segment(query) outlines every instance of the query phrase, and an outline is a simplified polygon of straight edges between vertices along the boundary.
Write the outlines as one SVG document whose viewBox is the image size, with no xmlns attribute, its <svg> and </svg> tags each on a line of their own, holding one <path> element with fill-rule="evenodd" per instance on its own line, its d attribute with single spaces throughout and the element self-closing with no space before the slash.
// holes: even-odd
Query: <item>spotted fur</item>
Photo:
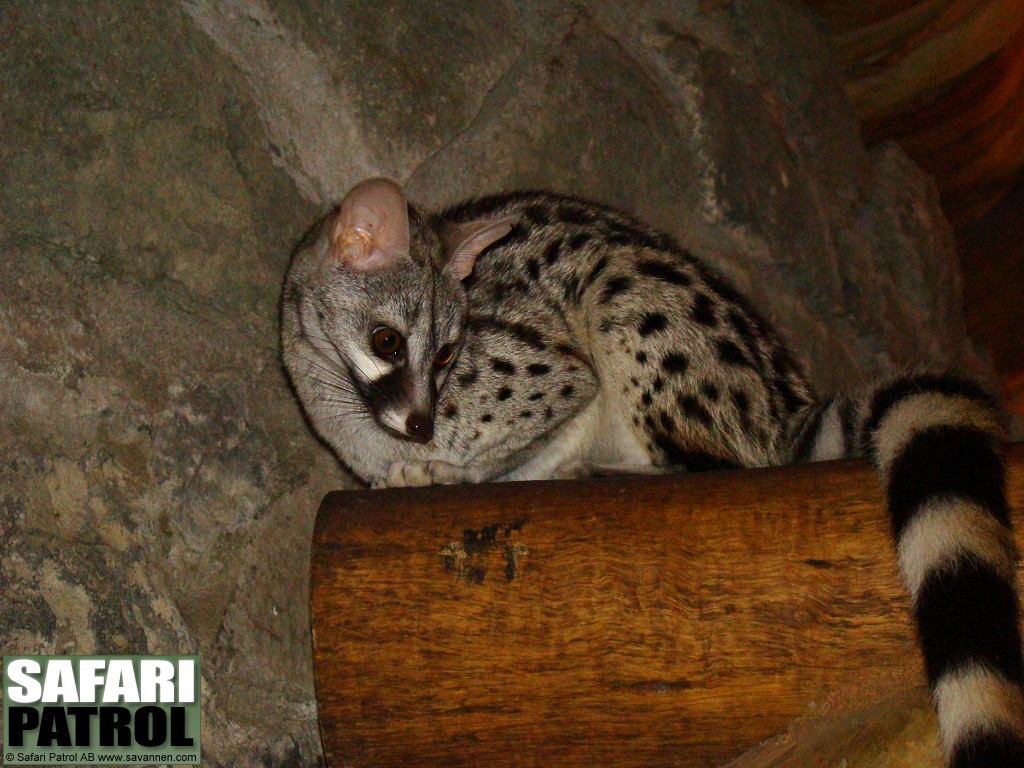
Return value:
<svg viewBox="0 0 1024 768">
<path fill-rule="evenodd" d="M 1015 574 L 1017 559 L 1003 483 L 999 410 L 977 384 L 950 375 L 904 375 L 854 394 L 817 399 L 797 364 L 764 318 L 712 268 L 664 235 L 609 207 L 536 191 L 482 198 L 431 216 L 410 209 L 410 257 L 373 285 L 352 286 L 352 276 L 312 267 L 322 261 L 324 248 L 299 252 L 286 285 L 283 320 L 285 361 L 313 423 L 346 464 L 375 486 L 577 475 L 582 465 L 701 471 L 869 455 L 887 490 L 898 566 L 911 596 L 948 762 L 959 768 L 1024 765 L 1024 679 Z M 347 415 L 330 405 L 338 396 L 337 372 L 367 364 L 351 335 L 373 324 L 375 301 L 387 307 L 421 305 L 420 326 L 408 322 L 409 344 L 432 353 L 440 338 L 456 338 L 459 351 L 450 375 L 436 385 L 433 438 L 427 445 L 403 439 L 393 425 L 375 429 L 375 397 L 401 398 L 402 368 L 352 387 L 351 410 L 364 398 L 364 416 Z M 508 221 L 508 234 L 478 254 L 458 299 L 452 299 L 453 282 L 444 272 L 450 234 L 480 221 Z M 344 323 L 317 323 L 324 312 L 344 315 Z"/>
</svg>

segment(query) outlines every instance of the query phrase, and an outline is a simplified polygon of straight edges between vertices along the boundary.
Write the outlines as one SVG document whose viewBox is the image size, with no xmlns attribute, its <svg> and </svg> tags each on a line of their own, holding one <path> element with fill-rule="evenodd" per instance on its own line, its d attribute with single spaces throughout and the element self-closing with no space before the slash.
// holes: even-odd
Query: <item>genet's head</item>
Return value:
<svg viewBox="0 0 1024 768">
<path fill-rule="evenodd" d="M 304 374 L 313 381 L 303 400 L 312 395 L 336 418 L 366 419 L 395 438 L 425 443 L 433 437 L 435 404 L 462 347 L 467 301 L 462 281 L 471 274 L 477 255 L 509 232 L 512 223 L 503 220 L 444 226 L 434 223 L 409 206 L 399 185 L 385 178 L 363 180 L 347 194 L 336 214 L 326 220 L 317 241 L 302 263 L 293 266 L 285 301 L 291 301 L 292 321 L 309 348 L 304 354 L 287 348 L 285 358 L 294 379 Z"/>
</svg>

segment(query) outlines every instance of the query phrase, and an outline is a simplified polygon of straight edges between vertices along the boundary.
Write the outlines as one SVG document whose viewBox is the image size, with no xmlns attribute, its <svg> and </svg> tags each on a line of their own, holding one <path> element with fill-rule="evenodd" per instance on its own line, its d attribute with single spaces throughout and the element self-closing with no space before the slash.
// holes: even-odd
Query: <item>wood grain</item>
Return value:
<svg viewBox="0 0 1024 768">
<path fill-rule="evenodd" d="M 325 753 L 331 766 L 449 766 L 718 765 L 785 729 L 794 718 L 825 713 L 837 717 L 921 683 L 921 671 L 876 477 L 864 461 L 848 461 L 773 469 L 696 475 L 332 493 L 325 498 L 317 520 L 312 553 L 312 615 L 317 692 Z M 1024 447 L 1010 451 L 1010 492 L 1015 510 L 1024 505 Z"/>
</svg>

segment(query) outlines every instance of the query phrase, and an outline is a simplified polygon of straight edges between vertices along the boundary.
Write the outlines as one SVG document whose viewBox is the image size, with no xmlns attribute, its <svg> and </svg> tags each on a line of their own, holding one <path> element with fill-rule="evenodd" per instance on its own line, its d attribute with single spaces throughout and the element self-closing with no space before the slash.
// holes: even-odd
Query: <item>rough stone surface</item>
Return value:
<svg viewBox="0 0 1024 768">
<path fill-rule="evenodd" d="M 956 258 L 932 183 L 894 148 L 865 152 L 820 26 L 807 14 L 776 2 L 684 3 L 540 2 L 393 3 L 236 0 L 141 4 L 98 0 L 90 3 L 6 2 L 0 5 L 1 196 L 0 201 L 0 650 L 4 653 L 203 653 L 206 764 L 213 765 L 315 764 L 320 761 L 309 649 L 307 593 L 309 539 L 316 507 L 325 490 L 351 483 L 306 427 L 281 372 L 277 342 L 277 298 L 289 251 L 320 210 L 366 174 L 387 173 L 407 183 L 413 198 L 431 206 L 511 187 L 536 186 L 580 194 L 632 210 L 707 255 L 781 325 L 822 389 L 834 389 L 895 366 L 930 361 L 983 369 L 964 334 Z"/>
</svg>

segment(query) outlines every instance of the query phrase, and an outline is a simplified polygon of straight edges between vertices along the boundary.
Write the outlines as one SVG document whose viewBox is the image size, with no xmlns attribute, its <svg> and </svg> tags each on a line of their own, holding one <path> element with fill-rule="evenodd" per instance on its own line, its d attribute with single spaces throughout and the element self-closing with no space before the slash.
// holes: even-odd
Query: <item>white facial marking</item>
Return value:
<svg viewBox="0 0 1024 768">
<path fill-rule="evenodd" d="M 399 433 L 406 433 L 406 424 L 409 414 L 409 409 L 396 410 L 388 408 L 380 412 L 379 417 L 382 423 L 391 429 Z"/>
<path fill-rule="evenodd" d="M 349 363 L 364 381 L 372 383 L 377 381 L 390 372 L 394 366 L 387 361 L 370 355 L 366 353 L 354 343 L 350 342 L 345 345 L 345 351 Z"/>
</svg>

